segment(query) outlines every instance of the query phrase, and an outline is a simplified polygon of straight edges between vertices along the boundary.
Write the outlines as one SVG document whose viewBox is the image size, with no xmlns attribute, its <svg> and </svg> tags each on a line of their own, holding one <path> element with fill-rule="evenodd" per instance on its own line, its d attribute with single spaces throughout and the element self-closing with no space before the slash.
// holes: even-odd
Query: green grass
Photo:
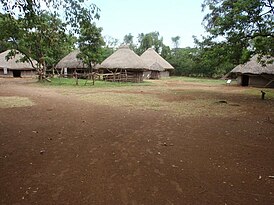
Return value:
<svg viewBox="0 0 274 205">
<path fill-rule="evenodd" d="M 261 96 L 261 90 L 262 90 L 266 93 L 265 98 L 266 99 L 274 99 L 274 89 L 260 88 L 247 88 L 247 89 L 243 91 L 243 95 L 244 94 L 255 96 L 259 96 L 257 97 Z"/>
<path fill-rule="evenodd" d="M 88 80 L 86 85 L 85 86 L 86 80 L 80 79 L 78 81 L 78 85 L 76 85 L 76 79 L 70 78 L 51 78 L 51 82 L 44 82 L 40 84 L 44 85 L 49 86 L 73 87 L 82 88 L 80 87 L 88 88 L 86 87 L 95 88 L 114 87 L 136 86 L 149 86 L 153 84 L 151 82 L 147 82 L 145 81 L 141 83 L 120 82 L 108 82 L 95 80 L 95 85 L 92 85 L 92 81 L 90 80 Z"/>
<path fill-rule="evenodd" d="M 187 77 L 182 76 L 180 77 L 171 77 L 168 79 L 165 80 L 176 80 L 185 82 L 198 83 L 213 85 L 218 85 L 225 84 L 226 82 L 226 80 L 216 79 L 205 78 L 201 78 Z"/>
<path fill-rule="evenodd" d="M 6 108 L 21 107 L 25 107 L 34 105 L 34 104 L 31 100 L 26 97 L 10 96 L 8 97 L 0 96 L 0 108 Z"/>
</svg>

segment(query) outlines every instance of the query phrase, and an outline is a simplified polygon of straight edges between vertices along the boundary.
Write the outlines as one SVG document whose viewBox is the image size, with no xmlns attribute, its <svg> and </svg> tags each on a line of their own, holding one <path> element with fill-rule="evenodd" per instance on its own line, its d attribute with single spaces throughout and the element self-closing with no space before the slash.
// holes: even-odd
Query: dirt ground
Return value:
<svg viewBox="0 0 274 205">
<path fill-rule="evenodd" d="M 149 204 L 165 205 L 174 204 L 267 204 L 274 204 L 274 105 L 274 100 L 261 100 L 259 96 L 242 94 L 245 88 L 221 85 L 207 85 L 174 81 L 154 81 L 152 86 L 128 88 L 103 88 L 99 89 L 39 86 L 30 80 L 20 79 L 0 79 L 0 98 L 9 96 L 28 97 L 35 105 L 22 107 L 0 108 L 0 204 L 4 205 L 37 204 L 41 205 L 56 204 Z M 179 114 L 163 109 L 143 109 L 135 105 L 118 105 L 113 102 L 101 103 L 91 98 L 83 99 L 83 96 L 102 92 L 112 95 L 124 93 L 139 96 L 156 96 L 153 101 L 157 99 L 175 106 Z M 172 104 L 190 102 L 197 98 L 205 100 L 212 99 L 202 112 L 195 112 L 198 108 L 181 106 L 186 104 Z M 213 115 L 218 106 L 224 106 L 225 114 Z M 179 112 L 180 106 L 188 112 Z M 195 88 L 197 92 L 189 92 Z"/>
</svg>

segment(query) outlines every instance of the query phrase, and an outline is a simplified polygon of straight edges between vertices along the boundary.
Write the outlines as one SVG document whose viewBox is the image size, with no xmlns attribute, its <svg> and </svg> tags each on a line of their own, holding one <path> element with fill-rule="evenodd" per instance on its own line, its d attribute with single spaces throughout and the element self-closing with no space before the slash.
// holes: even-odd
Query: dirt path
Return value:
<svg viewBox="0 0 274 205">
<path fill-rule="evenodd" d="M 29 107 L 0 109 L 0 204 L 105 204 L 274 204 L 274 179 L 269 177 L 274 175 L 274 126 L 273 122 L 274 114 L 269 108 L 274 105 L 272 101 L 262 102 L 252 97 L 238 99 L 233 95 L 228 98 L 241 105 L 250 105 L 245 111 L 245 115 L 220 117 L 202 116 L 175 117 L 160 111 L 134 109 L 99 105 L 86 101 L 82 101 L 75 97 L 75 91 L 70 91 L 66 88 L 65 94 L 58 88 L 39 87 L 20 79 L 11 81 L 0 79 L 0 96 L 18 96 L 30 98 L 36 105 Z M 184 85 L 180 85 L 170 88 L 182 90 Z M 175 96 L 165 96 L 171 100 L 178 100 Z M 84 93 L 91 92 L 84 89 Z"/>
</svg>

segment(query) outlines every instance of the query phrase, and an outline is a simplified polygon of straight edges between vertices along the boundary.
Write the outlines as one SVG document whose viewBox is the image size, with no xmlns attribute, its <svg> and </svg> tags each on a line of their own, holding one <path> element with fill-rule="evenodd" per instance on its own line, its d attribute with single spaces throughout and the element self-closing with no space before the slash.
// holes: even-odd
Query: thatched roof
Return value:
<svg viewBox="0 0 274 205">
<path fill-rule="evenodd" d="M 118 68 L 130 70 L 144 70 L 148 69 L 148 67 L 143 61 L 140 57 L 131 50 L 130 50 L 128 46 L 122 46 L 110 56 L 101 63 L 100 68 L 107 69 L 116 69 Z"/>
<path fill-rule="evenodd" d="M 264 67 L 257 59 L 258 59 L 258 55 L 255 55 L 246 63 L 245 64 L 236 66 L 230 73 L 234 73 L 249 74 L 255 74 L 259 75 L 264 74 L 274 74 L 274 63 L 270 64 L 266 64 Z M 268 60 L 265 58 L 263 58 L 263 60 Z"/>
<path fill-rule="evenodd" d="M 1 69 L 6 68 L 12 70 L 36 70 L 32 67 L 31 63 L 27 62 L 20 62 L 20 58 L 21 60 L 23 57 L 23 55 L 17 51 L 15 51 L 19 53 L 15 55 L 15 57 L 10 58 L 12 59 L 7 60 L 6 57 L 9 53 L 12 50 L 7 50 L 7 51 L 0 53 L 0 67 Z M 35 65 L 38 63 L 34 60 L 33 59 L 33 64 Z"/>
<path fill-rule="evenodd" d="M 156 52 L 153 48 L 149 48 L 141 55 L 141 59 L 149 66 L 151 70 L 157 70 L 157 68 L 154 64 L 156 63 L 161 66 L 159 66 L 159 71 L 163 71 L 163 69 L 166 70 L 171 70 L 175 68 L 170 64 Z"/>
<path fill-rule="evenodd" d="M 158 62 L 156 62 L 149 67 L 150 70 L 159 71 L 165 71 L 165 67 L 164 69 Z"/>
<path fill-rule="evenodd" d="M 88 66 L 84 64 L 82 60 L 78 59 L 77 56 L 80 52 L 79 50 L 74 50 L 76 51 L 73 51 L 66 56 L 62 59 L 60 60 L 56 66 L 56 68 L 60 69 L 64 68 L 73 69 L 78 69 L 87 68 Z"/>
</svg>

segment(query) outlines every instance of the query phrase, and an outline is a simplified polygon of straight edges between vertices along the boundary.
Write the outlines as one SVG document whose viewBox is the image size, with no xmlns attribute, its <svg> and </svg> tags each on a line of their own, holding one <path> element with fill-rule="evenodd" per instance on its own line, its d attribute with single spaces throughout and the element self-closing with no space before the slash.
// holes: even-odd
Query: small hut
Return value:
<svg viewBox="0 0 274 205">
<path fill-rule="evenodd" d="M 170 75 L 170 71 L 174 69 L 175 68 L 171 65 L 163 58 L 152 48 L 148 48 L 141 56 L 141 58 L 149 67 L 149 71 L 145 73 L 145 76 L 149 77 L 151 79 L 159 79 L 162 77 L 169 77 Z"/>
<path fill-rule="evenodd" d="M 262 65 L 258 60 L 258 55 L 254 55 L 247 63 L 240 65 L 236 66 L 229 74 L 229 76 L 236 76 L 237 82 L 240 85 L 244 86 L 265 87 L 274 87 L 274 63 Z M 271 59 L 267 59 L 264 56 L 263 60 L 266 61 Z"/>
<path fill-rule="evenodd" d="M 32 67 L 31 63 L 27 62 L 20 62 L 20 58 L 21 60 L 23 57 L 23 55 L 18 51 L 16 51 L 17 54 L 10 59 L 8 61 L 7 58 L 6 58 L 11 50 L 7 50 L 7 51 L 0 53 L 0 76 L 3 77 L 34 77 L 36 73 L 35 68 Z M 37 62 L 33 60 L 32 62 L 34 66 L 38 63 Z"/>
<path fill-rule="evenodd" d="M 58 62 L 55 68 L 60 71 L 60 74 L 66 76 L 74 76 L 72 75 L 76 73 L 83 74 L 87 72 L 88 65 L 87 67 L 87 65 L 83 63 L 83 61 L 76 57 L 81 52 L 78 50 L 74 50 Z"/>
<path fill-rule="evenodd" d="M 139 56 L 132 51 L 128 46 L 122 46 L 110 56 L 102 62 L 99 68 L 101 70 L 103 70 L 103 77 L 105 80 L 116 81 L 132 82 L 136 82 L 138 83 L 143 81 L 143 72 L 148 69 L 148 67 Z"/>
</svg>

